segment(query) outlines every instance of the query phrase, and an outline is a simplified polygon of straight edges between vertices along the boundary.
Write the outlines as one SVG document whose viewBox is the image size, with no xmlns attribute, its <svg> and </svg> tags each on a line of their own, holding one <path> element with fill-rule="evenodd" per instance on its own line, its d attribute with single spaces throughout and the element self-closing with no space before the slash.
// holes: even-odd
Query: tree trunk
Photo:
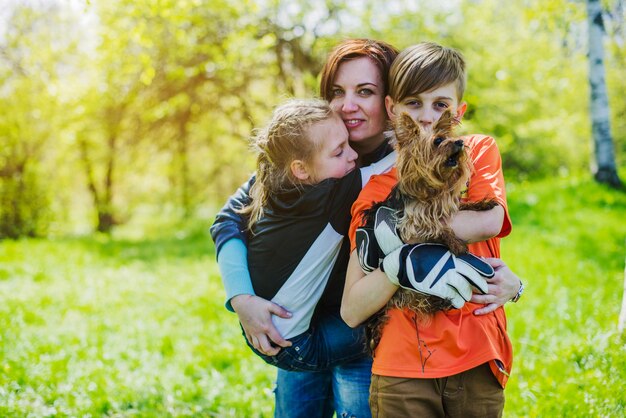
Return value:
<svg viewBox="0 0 626 418">
<path fill-rule="evenodd" d="M 587 0 L 588 23 L 589 59 L 590 107 L 592 122 L 592 131 L 594 142 L 595 163 L 594 174 L 596 181 L 607 184 L 616 188 L 624 188 L 616 170 L 614 146 L 610 130 L 610 111 L 606 87 L 605 74 L 603 41 L 604 27 L 600 0 Z"/>
<path fill-rule="evenodd" d="M 626 268 L 624 268 L 624 293 L 622 296 L 622 310 L 619 315 L 619 321 L 617 325 L 617 330 L 618 328 L 619 332 L 624 332 L 624 328 L 626 327 Z"/>
<path fill-rule="evenodd" d="M 93 203 L 96 210 L 98 223 L 96 228 L 98 232 L 110 233 L 115 223 L 115 219 L 110 208 L 111 187 L 106 188 L 104 195 L 100 193 L 97 186 L 93 166 L 88 151 L 88 143 L 84 140 L 79 140 L 80 154 L 85 172 L 88 188 L 92 196 Z M 111 164 L 107 167 L 111 168 Z"/>
<path fill-rule="evenodd" d="M 177 168 L 180 178 L 180 204 L 183 210 L 183 218 L 187 219 L 191 216 L 192 210 L 191 198 L 190 197 L 191 191 L 189 161 L 188 124 L 191 118 L 191 110 L 186 108 L 178 117 L 178 133 L 176 139 L 176 152 Z"/>
</svg>

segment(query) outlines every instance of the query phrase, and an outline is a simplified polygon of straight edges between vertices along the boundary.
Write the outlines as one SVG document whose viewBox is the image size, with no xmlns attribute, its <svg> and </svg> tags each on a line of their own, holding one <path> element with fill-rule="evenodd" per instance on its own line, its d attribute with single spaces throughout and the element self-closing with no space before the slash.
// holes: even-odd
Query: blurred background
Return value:
<svg viewBox="0 0 626 418">
<path fill-rule="evenodd" d="M 224 293 L 208 229 L 224 200 L 253 172 L 254 160 L 247 143 L 252 129 L 263 124 L 274 106 L 287 98 L 317 96 L 318 75 L 327 54 L 338 41 L 354 36 L 382 39 L 401 49 L 426 39 L 460 49 L 468 61 L 467 111 L 461 130 L 495 136 L 503 158 L 512 234 L 501 242 L 503 258 L 527 285 L 520 303 L 505 305 L 515 356 L 513 373 L 506 390 L 505 417 L 626 417 L 626 332 L 618 325 L 624 292 L 626 243 L 626 195 L 620 179 L 626 179 L 626 6 L 624 0 L 469 0 L 465 1 L 387 0 L 2 0 L 0 8 L 0 417 L 183 417 L 272 417 L 274 369 L 255 357 L 245 344 L 235 315 L 224 310 Z M 599 7 L 590 27 L 587 5 Z"/>
<path fill-rule="evenodd" d="M 464 131 L 493 135 L 499 143 L 507 179 L 514 181 L 561 177 L 594 171 L 588 74 L 586 5 L 584 1 L 481 0 L 465 1 L 392 1 L 164 0 L 143 1 L 5 0 L 0 16 L 0 237 L 38 236 L 111 231 L 115 226 L 156 216 L 209 218 L 225 199 L 252 172 L 254 160 L 246 145 L 252 128 L 263 124 L 273 106 L 290 96 L 307 97 L 317 94 L 318 75 L 327 53 L 341 38 L 370 37 L 385 40 L 400 48 L 428 39 L 462 50 L 470 66 Z M 624 165 L 626 146 L 626 37 L 624 1 L 603 1 L 605 63 L 612 137 L 619 167 Z"/>
</svg>

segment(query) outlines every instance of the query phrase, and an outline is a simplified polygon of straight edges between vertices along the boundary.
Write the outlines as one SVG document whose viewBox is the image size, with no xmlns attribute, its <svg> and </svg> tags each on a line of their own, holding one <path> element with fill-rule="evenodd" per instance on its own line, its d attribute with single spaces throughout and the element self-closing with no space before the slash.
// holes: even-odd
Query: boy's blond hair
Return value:
<svg viewBox="0 0 626 418">
<path fill-rule="evenodd" d="M 463 96 L 466 84 L 465 62 L 461 53 L 454 49 L 430 42 L 423 42 L 404 49 L 397 57 L 390 68 L 389 79 L 389 95 L 394 102 L 398 102 L 408 97 L 432 90 L 452 82 L 456 83 L 457 97 L 459 103 Z"/>
<path fill-rule="evenodd" d="M 279 193 L 299 184 L 298 180 L 291 172 L 290 166 L 293 160 L 302 160 L 305 164 L 311 162 L 319 145 L 314 143 L 311 139 L 308 131 L 312 124 L 329 119 L 334 114 L 326 101 L 317 99 L 291 99 L 280 105 L 274 110 L 271 120 L 264 128 L 256 131 L 252 139 L 252 145 L 257 153 L 257 161 L 256 180 L 249 193 L 251 200 L 250 204 L 242 208 L 237 212 L 248 216 L 248 229 L 252 229 L 253 225 L 263 216 L 263 209 L 267 203 L 269 195 Z"/>
</svg>

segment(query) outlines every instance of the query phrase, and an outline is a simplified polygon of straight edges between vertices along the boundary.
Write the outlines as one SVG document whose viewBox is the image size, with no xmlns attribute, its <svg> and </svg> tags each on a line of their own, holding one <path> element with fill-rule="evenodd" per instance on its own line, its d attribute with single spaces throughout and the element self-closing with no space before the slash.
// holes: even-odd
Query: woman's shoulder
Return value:
<svg viewBox="0 0 626 418">
<path fill-rule="evenodd" d="M 364 187 L 359 196 L 358 200 L 365 200 L 370 202 L 382 200 L 388 196 L 390 191 L 397 182 L 397 170 L 394 166 L 392 169 L 384 173 L 372 176 L 369 181 Z"/>
</svg>

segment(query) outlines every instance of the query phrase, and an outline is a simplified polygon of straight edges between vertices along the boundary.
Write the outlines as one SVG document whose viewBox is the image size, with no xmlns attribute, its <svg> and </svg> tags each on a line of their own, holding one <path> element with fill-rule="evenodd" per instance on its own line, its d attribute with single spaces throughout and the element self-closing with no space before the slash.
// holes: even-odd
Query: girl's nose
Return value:
<svg viewBox="0 0 626 418">
<path fill-rule="evenodd" d="M 348 160 L 351 162 L 355 161 L 358 157 L 358 155 L 348 144 Z"/>
</svg>

